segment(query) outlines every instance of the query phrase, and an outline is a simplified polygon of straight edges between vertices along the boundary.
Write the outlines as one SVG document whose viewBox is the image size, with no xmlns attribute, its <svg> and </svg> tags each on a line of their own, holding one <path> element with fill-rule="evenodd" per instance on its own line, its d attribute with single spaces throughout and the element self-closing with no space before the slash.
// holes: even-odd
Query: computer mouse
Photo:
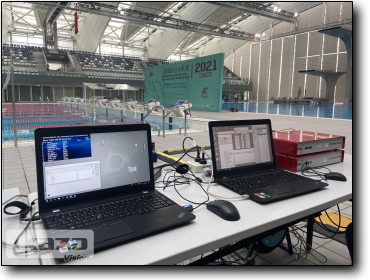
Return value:
<svg viewBox="0 0 370 280">
<path fill-rule="evenodd" d="M 221 218 L 228 221 L 236 221 L 240 219 L 240 217 L 239 213 L 237 209 L 231 202 L 223 200 L 216 200 L 218 201 L 213 201 L 208 203 L 207 205 L 207 209 L 215 214 Z"/>
<path fill-rule="evenodd" d="M 342 181 L 347 181 L 346 177 L 342 174 L 337 172 L 332 172 L 330 173 L 325 175 L 325 178 L 329 180 Z"/>
</svg>

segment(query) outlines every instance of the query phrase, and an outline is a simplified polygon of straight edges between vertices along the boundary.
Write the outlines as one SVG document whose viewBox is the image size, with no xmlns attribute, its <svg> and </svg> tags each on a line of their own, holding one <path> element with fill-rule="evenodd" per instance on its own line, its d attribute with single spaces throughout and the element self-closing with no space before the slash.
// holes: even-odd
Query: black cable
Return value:
<svg viewBox="0 0 370 280">
<path fill-rule="evenodd" d="M 336 235 L 334 234 L 333 236 L 329 237 L 322 237 L 314 235 L 313 236 L 318 238 L 325 239 L 330 239 Z M 303 230 L 302 229 L 295 226 L 296 225 L 291 225 L 294 227 L 298 230 L 299 230 L 307 234 L 307 232 Z"/>
<path fill-rule="evenodd" d="M 190 140 L 195 141 L 190 137 L 185 137 L 183 140 L 182 147 L 185 154 L 187 153 L 185 149 L 184 144 L 186 139 L 192 139 Z M 195 159 L 196 158 L 188 154 L 188 156 Z M 196 144 L 197 150 L 198 152 L 198 147 Z"/>
<path fill-rule="evenodd" d="M 191 174 L 194 178 L 185 177 L 182 173 L 180 177 L 176 174 L 176 170 L 170 170 L 166 172 L 162 179 L 163 187 L 156 187 L 159 188 L 163 188 L 164 191 L 167 187 L 169 187 L 173 186 L 175 190 L 182 199 L 193 204 L 197 204 L 198 206 L 192 209 L 194 210 L 201 206 L 202 205 L 206 204 L 209 200 L 209 195 L 204 189 L 193 172 L 189 169 L 191 173 Z M 193 182 L 196 182 L 207 196 L 207 200 L 204 200 L 206 201 L 200 203 L 191 201 L 182 196 L 176 187 L 176 186 L 181 185 L 189 185 Z M 174 172 L 173 176 L 168 176 L 167 180 L 165 182 L 165 179 L 170 172 Z M 172 168 L 176 169 L 175 167 L 171 166 Z"/>
<path fill-rule="evenodd" d="M 325 227 L 322 221 L 320 215 L 319 217 L 321 224 L 319 223 L 315 220 L 315 221 L 319 226 L 325 230 L 330 231 L 328 232 L 335 233 L 332 236 L 324 238 L 325 237 L 321 237 L 314 235 L 312 236 L 323 239 L 331 239 L 337 234 L 342 234 L 346 232 L 338 232 L 339 231 L 339 227 L 338 225 L 337 233 Z M 340 209 L 338 205 L 337 205 L 339 216 L 339 224 L 341 223 Z M 294 224 L 293 226 L 297 229 L 298 229 L 307 234 L 307 232 L 302 230 L 303 229 L 296 227 Z"/>
<path fill-rule="evenodd" d="M 260 243 L 260 239 L 258 242 L 258 244 L 255 256 L 251 259 L 253 260 L 250 260 L 246 259 L 247 261 L 253 265 L 254 265 L 253 262 L 257 256 L 259 252 Z"/>
<path fill-rule="evenodd" d="M 333 221 L 332 220 L 328 214 L 326 210 L 325 211 L 325 212 L 330 221 L 336 226 L 339 226 L 341 228 L 347 228 L 339 225 L 338 225 Z"/>
<path fill-rule="evenodd" d="M 189 155 L 187 154 L 192 150 L 196 148 L 197 147 L 192 147 L 192 148 L 185 152 L 183 156 L 182 156 L 175 162 L 171 164 L 164 164 L 156 167 L 156 169 L 160 168 L 161 169 L 165 167 L 173 166 L 174 165 L 180 161 L 185 155 Z"/>
<path fill-rule="evenodd" d="M 280 154 L 284 155 L 288 158 L 289 162 L 289 163 L 288 167 L 284 168 L 282 168 L 287 170 L 291 165 L 291 160 L 289 156 L 283 153 L 279 152 Z M 279 156 L 275 153 L 275 154 L 278 158 L 279 161 Z"/>
<path fill-rule="evenodd" d="M 321 217 L 320 215 L 319 218 L 319 219 L 321 223 L 321 226 L 318 222 L 317 224 L 328 231 L 332 233 L 338 234 L 342 234 L 346 233 L 339 230 L 339 225 L 338 225 L 337 225 L 338 227 L 337 231 L 333 231 L 326 227 L 324 223 L 322 222 Z M 337 205 L 339 216 L 339 224 L 341 223 L 341 218 L 339 205 Z"/>
<path fill-rule="evenodd" d="M 315 169 L 323 169 L 321 168 L 327 169 L 331 174 L 331 170 L 329 168 L 322 166 L 313 168 L 309 166 L 309 162 L 307 161 L 303 163 L 301 167 L 301 172 L 303 176 L 308 177 L 320 177 L 321 180 L 325 180 L 326 182 L 326 178 L 325 176 L 327 173 L 322 172 Z M 309 174 L 306 174 L 307 173 Z"/>
</svg>

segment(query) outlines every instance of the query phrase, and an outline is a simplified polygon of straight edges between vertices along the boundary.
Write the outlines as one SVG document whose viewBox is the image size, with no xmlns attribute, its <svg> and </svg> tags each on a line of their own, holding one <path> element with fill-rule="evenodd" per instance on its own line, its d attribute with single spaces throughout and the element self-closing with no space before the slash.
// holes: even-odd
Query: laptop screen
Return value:
<svg viewBox="0 0 370 280">
<path fill-rule="evenodd" d="M 267 124 L 260 124 L 256 125 L 249 125 L 227 126 L 213 127 L 212 132 L 213 136 L 217 171 L 222 171 L 231 170 L 264 163 L 272 163 L 273 160 L 269 127 Z"/>
<path fill-rule="evenodd" d="M 44 185 L 44 198 L 46 203 L 65 200 L 69 200 L 88 195 L 94 192 L 117 187 L 134 186 L 149 183 L 150 179 L 150 167 L 149 163 L 147 131 L 126 131 L 122 132 L 90 133 L 78 135 L 50 136 L 41 138 Z"/>
</svg>

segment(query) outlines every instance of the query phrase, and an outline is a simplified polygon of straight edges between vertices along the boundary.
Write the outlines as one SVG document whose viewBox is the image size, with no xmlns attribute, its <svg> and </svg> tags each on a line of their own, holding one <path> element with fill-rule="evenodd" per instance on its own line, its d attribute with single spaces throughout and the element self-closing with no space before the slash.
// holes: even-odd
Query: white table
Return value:
<svg viewBox="0 0 370 280">
<path fill-rule="evenodd" d="M 298 220 L 348 200 L 352 198 L 352 155 L 345 155 L 345 162 L 329 166 L 332 172 L 339 172 L 347 176 L 347 182 L 328 181 L 329 186 L 319 191 L 266 205 L 261 205 L 250 200 L 232 201 L 239 211 L 241 219 L 235 222 L 225 221 L 209 211 L 203 206 L 194 211 L 196 219 L 189 224 L 182 227 L 171 230 L 109 249 L 95 254 L 93 258 L 82 264 L 89 265 L 116 265 L 175 264 L 228 244 L 256 235 L 284 224 Z M 205 195 L 197 184 L 178 187 L 179 192 L 189 200 L 200 202 L 204 201 Z M 234 193 L 223 187 L 217 185 L 210 188 L 210 192 L 227 197 L 234 197 Z M 181 199 L 174 189 L 168 187 L 163 193 L 181 205 L 190 204 Z M 42 253 L 41 258 L 42 264 L 55 264 L 53 259 Z M 39 222 L 35 224 L 36 229 L 43 229 L 42 224 Z M 37 198 L 37 193 L 30 194 L 30 199 Z M 77 262 L 71 262 L 67 264 L 76 266 Z"/>
<path fill-rule="evenodd" d="M 3 212 L 3 206 L 2 208 L 2 240 L 8 243 L 13 244 L 16 238 L 28 223 L 19 221 L 19 215 L 5 215 Z M 15 255 L 12 248 L 8 247 L 2 246 L 2 265 L 39 265 L 39 259 L 37 255 L 33 253 L 22 255 Z M 2 203 L 13 197 L 20 194 L 19 189 L 17 188 L 13 188 L 11 189 L 7 189 L 2 191 Z M 32 237 L 32 230 L 28 229 L 24 235 L 27 241 L 29 239 Z M 24 245 L 23 241 L 21 238 L 18 244 L 20 245 Z M 21 198 L 18 198 L 11 201 L 21 201 Z M 9 212 L 12 210 L 8 210 Z M 27 243 L 28 245 L 31 243 Z"/>
</svg>

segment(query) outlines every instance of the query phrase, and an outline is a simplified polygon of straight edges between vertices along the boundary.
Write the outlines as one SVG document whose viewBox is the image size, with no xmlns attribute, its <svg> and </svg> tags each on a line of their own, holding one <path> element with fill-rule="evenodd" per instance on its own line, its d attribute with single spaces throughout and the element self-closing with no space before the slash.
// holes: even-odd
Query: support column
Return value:
<svg viewBox="0 0 370 280">
<path fill-rule="evenodd" d="M 44 20 L 43 29 L 43 38 L 44 48 L 47 48 L 47 24 L 46 20 Z"/>
<path fill-rule="evenodd" d="M 16 148 L 17 146 L 17 137 L 16 120 L 16 116 L 15 99 L 15 94 L 14 79 L 14 75 L 13 58 L 13 49 L 11 49 L 11 65 L 10 63 L 11 71 L 11 78 L 12 96 L 12 102 L 13 118 L 13 122 L 14 140 L 14 144 Z"/>
<path fill-rule="evenodd" d="M 54 43 L 54 50 L 57 50 L 58 48 L 58 42 L 57 27 L 57 22 L 55 19 L 53 26 L 54 31 L 53 33 L 54 37 L 53 35 Z"/>
<path fill-rule="evenodd" d="M 352 31 L 339 27 L 336 27 L 332 28 L 323 30 L 319 30 L 318 32 L 341 39 L 345 45 L 346 46 L 347 54 L 347 71 L 346 82 L 344 100 L 344 105 L 348 105 L 350 104 L 350 100 L 352 100 Z"/>
<path fill-rule="evenodd" d="M 327 98 L 328 99 L 327 103 L 330 104 L 334 104 L 334 95 L 336 83 L 340 76 L 341 76 L 347 73 L 345 72 L 339 72 L 335 73 L 322 71 L 312 70 L 308 70 L 304 71 L 298 71 L 299 73 L 311 75 L 318 76 L 322 77 L 325 80 L 326 84 L 326 92 L 325 97 L 321 97 L 323 98 Z"/>
</svg>

